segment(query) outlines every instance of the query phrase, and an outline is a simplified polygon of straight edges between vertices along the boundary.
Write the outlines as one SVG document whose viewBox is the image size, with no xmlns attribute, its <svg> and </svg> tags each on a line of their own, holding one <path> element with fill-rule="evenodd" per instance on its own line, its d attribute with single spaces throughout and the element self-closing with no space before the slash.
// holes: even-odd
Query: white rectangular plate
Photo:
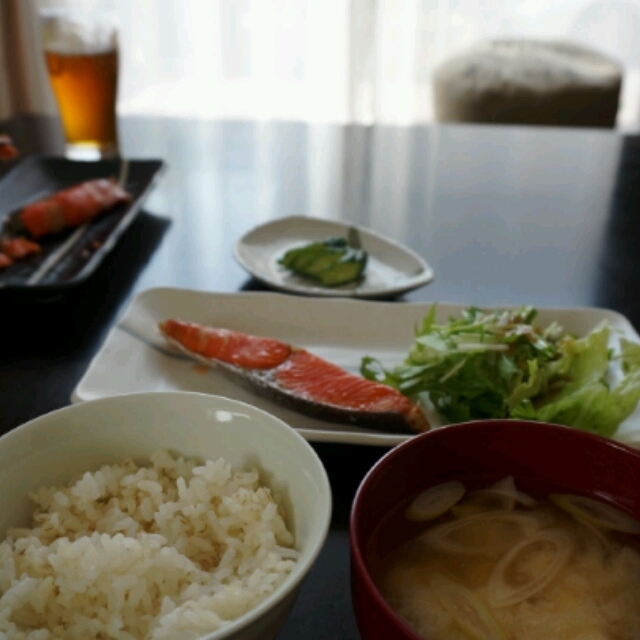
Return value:
<svg viewBox="0 0 640 640">
<path fill-rule="evenodd" d="M 70 398 L 74 403 L 114 395 L 155 390 L 188 390 L 230 397 L 259 407 L 283 419 L 309 440 L 387 446 L 399 444 L 410 437 L 317 420 L 282 407 L 235 384 L 213 369 L 205 369 L 167 345 L 157 329 L 158 323 L 169 318 L 178 318 L 275 338 L 304 348 L 356 374 L 363 356 L 368 355 L 378 358 L 387 368 L 403 361 L 413 340 L 413 328 L 429 311 L 431 304 L 388 303 L 338 299 L 313 299 L 270 293 L 210 293 L 179 289 L 162 288 L 149 290 L 138 295 L 112 330 Z M 584 336 L 606 318 L 621 336 L 640 343 L 640 338 L 626 318 L 616 312 L 594 308 L 568 308 L 564 309 L 540 309 L 537 322 L 543 326 L 556 319 L 568 332 Z M 616 438 L 640 449 L 640 408 L 620 426 Z M 438 302 L 438 319 L 443 322 L 450 316 L 458 316 L 465 306 Z"/>
</svg>

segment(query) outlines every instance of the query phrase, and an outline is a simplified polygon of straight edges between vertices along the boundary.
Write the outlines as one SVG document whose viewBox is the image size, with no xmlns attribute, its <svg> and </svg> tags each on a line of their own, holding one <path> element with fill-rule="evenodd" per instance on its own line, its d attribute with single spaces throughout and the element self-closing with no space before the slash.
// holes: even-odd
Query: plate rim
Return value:
<svg viewBox="0 0 640 640">
<path fill-rule="evenodd" d="M 175 292 L 197 296 L 203 296 L 211 300 L 240 298 L 260 300 L 270 296 L 288 300 L 294 303 L 309 304 L 311 301 L 277 292 L 253 291 L 218 292 L 179 287 L 155 287 L 138 292 L 129 302 L 107 334 L 100 347 L 87 366 L 82 376 L 74 388 L 70 396 L 71 403 L 76 404 L 91 399 L 82 397 L 81 390 L 95 363 L 108 345 L 114 332 L 123 330 L 120 324 L 130 311 L 133 306 L 148 297 L 166 295 Z M 393 447 L 406 441 L 419 434 L 376 433 L 344 430 L 319 429 L 290 426 L 308 441 L 366 446 Z M 378 304 L 387 306 L 398 305 L 411 308 L 428 307 L 434 304 L 456 307 L 462 309 L 469 305 L 443 300 L 419 302 L 392 302 L 360 300 L 353 298 L 316 298 L 317 304 Z M 535 305 L 537 310 L 551 313 L 558 312 L 578 313 L 587 311 L 605 313 L 626 324 L 635 338 L 640 344 L 640 335 L 628 318 L 620 312 L 606 307 L 580 306 L 543 306 Z M 640 448 L 640 435 L 636 438 L 623 439 L 611 438 L 616 441 L 631 447 Z M 512 304 L 492 305 L 492 307 L 515 308 L 523 305 Z"/>
<path fill-rule="evenodd" d="M 253 227 L 239 238 L 234 244 L 233 255 L 236 262 L 252 276 L 264 284 L 269 286 L 278 291 L 298 294 L 315 297 L 368 299 L 373 300 L 396 296 L 416 289 L 431 283 L 435 278 L 435 271 L 428 262 L 416 252 L 402 243 L 386 237 L 372 229 L 344 221 L 301 215 L 291 215 L 271 220 Z M 356 290 L 326 289 L 320 287 L 278 283 L 246 262 L 240 252 L 241 247 L 247 246 L 247 238 L 270 227 L 287 224 L 289 222 L 310 220 L 320 224 L 344 226 L 345 231 L 352 227 L 360 233 L 374 237 L 378 240 L 412 257 L 422 268 L 421 273 L 407 278 L 404 284 L 397 286 L 381 287 L 364 292 Z"/>
</svg>

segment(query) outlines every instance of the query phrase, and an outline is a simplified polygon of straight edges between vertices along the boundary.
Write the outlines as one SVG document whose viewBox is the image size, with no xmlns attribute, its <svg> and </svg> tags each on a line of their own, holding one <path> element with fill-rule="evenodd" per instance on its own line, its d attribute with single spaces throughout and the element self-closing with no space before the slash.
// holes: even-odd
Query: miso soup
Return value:
<svg viewBox="0 0 640 640">
<path fill-rule="evenodd" d="M 640 523 L 605 503 L 574 495 L 533 496 L 519 491 L 511 477 L 494 484 L 448 483 L 434 487 L 402 504 L 387 516 L 372 539 L 368 554 L 375 581 L 391 607 L 421 635 L 430 640 L 636 640 L 640 639 Z"/>
</svg>

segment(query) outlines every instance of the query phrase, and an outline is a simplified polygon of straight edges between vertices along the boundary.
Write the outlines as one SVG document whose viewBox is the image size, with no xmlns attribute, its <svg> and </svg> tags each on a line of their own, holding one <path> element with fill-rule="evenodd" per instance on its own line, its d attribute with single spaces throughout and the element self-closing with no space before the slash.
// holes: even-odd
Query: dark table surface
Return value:
<svg viewBox="0 0 640 640">
<path fill-rule="evenodd" d="M 65 404 L 114 321 L 137 292 L 161 285 L 227 292 L 261 289 L 232 259 L 232 245 L 248 228 L 271 219 L 296 214 L 346 220 L 367 226 L 405 244 L 425 257 L 437 273 L 434 283 L 405 297 L 412 301 L 442 301 L 489 306 L 525 303 L 540 306 L 602 306 L 624 313 L 637 328 L 640 321 L 640 139 L 603 131 L 570 129 L 464 126 L 395 128 L 279 123 L 194 121 L 168 118 L 123 118 L 120 124 L 122 152 L 130 158 L 164 158 L 170 166 L 141 213 L 95 274 L 78 289 L 58 299 L 36 301 L 0 294 L 0 433 Z M 350 604 L 347 525 L 350 505 L 359 481 L 385 449 L 349 445 L 315 444 L 331 479 L 335 508 L 328 540 L 279 639 L 351 639 L 359 637 Z M 11 134 L 24 154 L 62 152 L 62 137 L 56 119 L 22 116 L 2 124 L 0 130 Z"/>
</svg>

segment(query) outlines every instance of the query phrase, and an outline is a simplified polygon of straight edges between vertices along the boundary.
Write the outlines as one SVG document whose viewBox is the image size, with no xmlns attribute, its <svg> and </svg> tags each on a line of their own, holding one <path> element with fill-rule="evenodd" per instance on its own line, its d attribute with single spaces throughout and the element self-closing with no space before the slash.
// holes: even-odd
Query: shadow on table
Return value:
<svg viewBox="0 0 640 640">
<path fill-rule="evenodd" d="M 357 638 L 357 628 L 351 609 L 348 525 L 351 505 L 359 484 L 372 466 L 387 452 L 388 448 L 330 443 L 311 443 L 321 459 L 329 477 L 332 490 L 333 508 L 331 526 L 327 540 L 318 559 L 312 568 L 290 617 L 278 636 L 278 640 L 297 640 L 306 636 L 338 639 Z"/>
<path fill-rule="evenodd" d="M 271 287 L 252 277 L 245 281 L 245 283 L 238 289 L 243 292 L 273 292 L 285 295 L 292 295 L 303 298 L 312 298 L 315 296 L 306 296 L 302 294 L 278 291 L 278 290 Z M 406 295 L 399 295 L 383 299 L 387 302 L 401 302 L 408 301 Z M 328 298 L 322 297 L 322 299 L 330 299 Z M 340 299 L 344 299 L 341 296 Z"/>
<path fill-rule="evenodd" d="M 240 287 L 240 291 L 245 291 L 250 292 L 254 291 L 259 292 L 263 292 L 274 291 L 274 290 L 255 278 L 251 277 Z"/>
<path fill-rule="evenodd" d="M 5 432 L 26 421 L 68 404 L 72 392 L 104 338 L 115 317 L 127 299 L 138 276 L 157 248 L 170 224 L 168 220 L 142 212 L 136 219 L 90 278 L 80 286 L 59 297 L 46 300 L 25 299 L 14 292 L 0 292 L 1 327 L 0 351 L 0 434 Z"/>
<path fill-rule="evenodd" d="M 30 357 L 49 359 L 56 356 L 69 356 L 85 348 L 90 349 L 109 327 L 112 319 L 126 298 L 138 276 L 158 247 L 170 224 L 169 220 L 142 211 L 127 231 L 91 277 L 83 283 L 63 293 L 54 293 L 49 297 L 35 297 L 16 291 L 0 291 L 0 306 L 3 310 L 2 317 L 4 339 L 0 355 L 0 363 L 10 358 L 15 359 L 17 364 Z"/>
</svg>

